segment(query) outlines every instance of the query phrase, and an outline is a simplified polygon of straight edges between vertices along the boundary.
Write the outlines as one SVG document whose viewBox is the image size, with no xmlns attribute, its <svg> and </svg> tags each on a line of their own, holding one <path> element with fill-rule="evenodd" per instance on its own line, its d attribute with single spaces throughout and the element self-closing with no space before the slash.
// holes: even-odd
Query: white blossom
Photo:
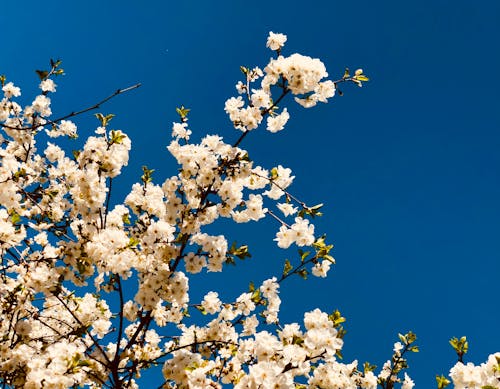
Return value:
<svg viewBox="0 0 500 389">
<path fill-rule="evenodd" d="M 270 32 L 267 41 L 266 46 L 272 50 L 276 50 L 281 49 L 284 45 L 287 39 L 286 35 L 285 35 L 281 33 L 276 33 Z"/>
</svg>

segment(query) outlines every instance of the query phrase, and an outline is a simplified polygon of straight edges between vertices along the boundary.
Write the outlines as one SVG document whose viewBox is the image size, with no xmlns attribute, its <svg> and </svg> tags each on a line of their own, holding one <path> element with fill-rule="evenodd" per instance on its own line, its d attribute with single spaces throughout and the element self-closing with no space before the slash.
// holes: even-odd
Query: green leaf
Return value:
<svg viewBox="0 0 500 389">
<path fill-rule="evenodd" d="M 411 344 L 415 342 L 417 338 L 416 334 L 415 334 L 411 331 L 409 331 L 406 335 L 406 336 L 408 340 L 408 344 Z"/>
<path fill-rule="evenodd" d="M 21 220 L 21 218 L 19 214 L 14 210 L 13 210 L 9 211 L 9 212 L 12 224 L 14 225 L 18 224 Z"/>
<path fill-rule="evenodd" d="M 201 305 L 195 305 L 195 308 L 199 310 L 204 316 L 205 314 L 206 316 L 207 312 L 203 306 Z"/>
<path fill-rule="evenodd" d="M 188 109 L 183 106 L 179 107 L 181 108 L 176 108 L 176 111 L 177 113 L 180 117 L 182 121 L 185 121 L 189 112 L 190 112 L 190 109 Z"/>
<path fill-rule="evenodd" d="M 151 182 L 152 182 L 152 173 L 156 170 L 152 169 L 148 169 L 147 166 L 142 166 L 143 174 L 141 177 L 142 182 L 146 185 Z"/>
<path fill-rule="evenodd" d="M 102 127 L 106 127 L 107 125 L 112 119 L 115 115 L 113 114 L 109 114 L 105 116 L 101 113 L 97 113 L 93 115 L 100 121 Z"/>
<path fill-rule="evenodd" d="M 24 168 L 20 168 L 14 175 L 14 181 L 18 182 L 21 177 L 25 177 L 26 175 L 26 170 Z"/>
<path fill-rule="evenodd" d="M 127 247 L 132 248 L 137 246 L 140 242 L 139 240 L 134 237 L 130 237 L 129 242 L 127 246 Z"/>
<path fill-rule="evenodd" d="M 251 298 L 252 302 L 254 302 L 256 304 L 260 303 L 261 299 L 261 293 L 260 289 L 255 289 L 252 294 Z"/>
<path fill-rule="evenodd" d="M 225 264 L 232 265 L 236 265 L 236 262 L 233 257 L 229 256 L 226 256 L 226 259 Z"/>
<path fill-rule="evenodd" d="M 345 70 L 343 77 L 345 79 L 350 77 L 350 73 L 349 68 L 346 67 Z"/>
<path fill-rule="evenodd" d="M 293 268 L 293 267 L 288 259 L 286 259 L 283 271 L 283 275 L 286 276 Z"/>
<path fill-rule="evenodd" d="M 304 252 L 301 250 L 299 250 L 300 258 L 301 256 L 301 261 L 304 262 L 310 254 L 310 253 L 309 251 L 305 252 Z"/>
<path fill-rule="evenodd" d="M 40 79 L 42 81 L 46 79 L 49 73 L 48 71 L 42 70 L 36 70 L 36 72 Z"/>
<path fill-rule="evenodd" d="M 270 179 L 273 180 L 277 179 L 278 177 L 278 172 L 277 168 L 272 168 L 270 173 L 271 175 Z"/>
<path fill-rule="evenodd" d="M 375 370 L 377 366 L 375 365 L 370 364 L 369 362 L 365 362 L 363 365 L 363 370 L 365 374 L 369 372 L 371 372 Z"/>
<path fill-rule="evenodd" d="M 79 367 L 88 367 L 92 365 L 86 360 L 78 360 L 77 365 Z"/>
<path fill-rule="evenodd" d="M 230 254 L 235 256 L 241 260 L 252 257 L 251 256 L 251 255 L 248 251 L 248 247 L 247 245 L 243 245 L 239 247 L 236 247 L 236 242 L 233 242 L 228 252 Z"/>
<path fill-rule="evenodd" d="M 105 119 L 103 114 L 101 113 L 95 113 L 94 116 L 102 123 L 100 124 L 104 126 L 104 123 Z"/>
<path fill-rule="evenodd" d="M 119 130 L 112 130 L 110 134 L 110 139 L 109 144 L 120 144 L 124 141 L 122 140 L 128 137 Z"/>
<path fill-rule="evenodd" d="M 62 69 L 56 70 L 62 63 L 63 62 L 59 59 L 54 61 L 53 59 L 50 59 L 50 64 L 53 72 L 55 70 L 54 74 L 58 74 L 59 71 L 62 71 Z"/>
<path fill-rule="evenodd" d="M 254 292 L 255 290 L 255 285 L 253 281 L 252 280 L 249 284 L 249 290 L 250 292 Z"/>
<path fill-rule="evenodd" d="M 303 338 L 296 335 L 293 335 L 292 342 L 292 344 L 296 345 L 300 345 L 304 343 L 304 339 Z"/>
<path fill-rule="evenodd" d="M 469 346 L 467 340 L 465 336 L 464 336 L 459 339 L 455 337 L 451 338 L 449 342 L 452 347 L 455 351 L 459 357 L 461 357 L 468 352 L 468 348 Z"/>
<path fill-rule="evenodd" d="M 437 388 L 439 389 L 443 389 L 451 383 L 447 378 L 443 375 L 440 376 L 436 375 Z"/>
<path fill-rule="evenodd" d="M 5 85 L 6 77 L 5 75 L 0 75 L 0 83 L 2 87 Z"/>
<path fill-rule="evenodd" d="M 132 223 L 130 221 L 129 215 L 127 214 L 125 214 L 122 216 L 122 220 L 124 224 L 128 224 Z"/>
<path fill-rule="evenodd" d="M 299 276 L 305 280 L 307 280 L 307 277 L 309 273 L 308 272 L 306 269 L 302 269 L 300 270 L 296 273 L 300 275 Z"/>
<path fill-rule="evenodd" d="M 358 75 L 360 76 L 356 76 L 356 78 L 358 81 L 362 81 L 365 82 L 369 81 L 369 78 L 367 76 L 363 75 Z"/>
<path fill-rule="evenodd" d="M 328 314 L 328 319 L 333 322 L 335 328 L 336 327 L 340 325 L 340 324 L 345 322 L 346 320 L 341 314 L 339 310 L 334 310 L 329 316 Z"/>
</svg>

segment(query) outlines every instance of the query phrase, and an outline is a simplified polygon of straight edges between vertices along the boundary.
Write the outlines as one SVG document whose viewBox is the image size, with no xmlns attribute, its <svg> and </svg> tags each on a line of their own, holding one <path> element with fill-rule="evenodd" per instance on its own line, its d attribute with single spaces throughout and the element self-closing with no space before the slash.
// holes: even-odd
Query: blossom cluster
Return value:
<svg viewBox="0 0 500 389">
<path fill-rule="evenodd" d="M 500 388 L 500 352 L 489 355 L 486 362 L 477 366 L 470 362 L 468 363 L 459 362 L 451 368 L 450 375 L 455 389 L 480 388 Z"/>
<path fill-rule="evenodd" d="M 304 313 L 302 324 L 280 322 L 280 284 L 291 275 L 326 277 L 334 260 L 324 237 L 316 237 L 312 217 L 319 216 L 319 206 L 310 207 L 288 192 L 294 178 L 291 169 L 281 166 L 267 168 L 255 164 L 240 144 L 249 131 L 258 128 L 265 118 L 269 132 L 282 131 L 290 116 L 286 107 L 278 107 L 289 93 L 305 108 L 335 96 L 335 82 L 327 80 L 326 68 L 320 60 L 297 54 L 282 56 L 286 35 L 270 33 L 266 46 L 277 53 L 264 68 L 241 68 L 246 80 L 237 84 L 239 96 L 228 99 L 224 108 L 235 128 L 244 131 L 235 143 L 227 143 L 219 135 L 207 135 L 198 143 L 190 143 L 192 132 L 188 124 L 187 109 L 179 108 L 180 121 L 172 124 L 172 140 L 167 148 L 179 164 L 179 174 L 155 184 L 151 170 L 144 166 L 140 182 L 134 183 L 122 202 L 110 203 L 112 183 L 127 165 L 132 141 L 123 131 L 111 128 L 112 115 L 95 114 L 99 122 L 93 135 L 86 137 L 81 147 L 70 155 L 57 143 L 59 137 L 77 138 L 80 133 L 71 113 L 61 119 L 52 119 L 51 96 L 58 87 L 53 79 L 62 73 L 59 61 L 51 61 L 50 71 L 39 71 L 41 93 L 23 108 L 17 99 L 21 96 L 20 87 L 0 76 L 3 95 L 0 106 L 0 218 L 0 381 L 4 386 L 34 388 L 94 387 L 136 388 L 142 371 L 161 364 L 161 385 L 166 388 L 220 388 L 229 384 L 237 388 L 374 388 L 388 378 L 408 389 L 414 385 L 409 377 L 397 378 L 387 366 L 377 376 L 371 368 L 358 368 L 358 362 L 344 363 L 340 358 L 344 332 L 340 314 L 328 314 L 317 309 Z M 300 250 L 296 261 L 285 260 L 283 273 L 245 291 L 230 302 L 223 302 L 216 291 L 208 291 L 200 302 L 193 301 L 189 292 L 194 273 L 225 271 L 225 265 L 250 256 L 247 246 L 231 244 L 225 236 L 206 232 L 221 217 L 237 223 L 256 222 L 265 219 L 278 225 L 275 240 L 280 248 L 311 246 L 310 252 Z M 467 386 L 473 374 L 457 367 L 450 375 Z M 487 366 L 480 373 L 483 381 L 493 385 L 491 369 Z M 199 310 L 200 318 L 190 314 Z"/>
</svg>

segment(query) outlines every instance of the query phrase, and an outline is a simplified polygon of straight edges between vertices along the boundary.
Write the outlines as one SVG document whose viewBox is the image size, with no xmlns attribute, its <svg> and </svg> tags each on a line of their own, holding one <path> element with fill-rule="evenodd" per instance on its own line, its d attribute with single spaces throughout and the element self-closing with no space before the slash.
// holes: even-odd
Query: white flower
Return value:
<svg viewBox="0 0 500 389">
<path fill-rule="evenodd" d="M 327 260 L 323 260 L 321 263 L 317 263 L 312 269 L 312 274 L 317 277 L 320 277 L 325 278 L 331 266 L 331 262 Z"/>
<path fill-rule="evenodd" d="M 289 216 L 295 214 L 298 210 L 298 208 L 289 203 L 278 203 L 277 206 L 280 211 L 285 215 L 283 216 Z"/>
<path fill-rule="evenodd" d="M 295 243 L 299 246 L 311 246 L 315 239 L 314 236 L 314 225 L 309 224 L 309 220 L 298 217 L 296 217 L 295 222 L 289 229 L 286 225 L 282 225 L 274 240 L 278 242 L 278 247 L 286 249 L 293 243 Z"/>
<path fill-rule="evenodd" d="M 273 117 L 272 116 L 268 116 L 267 121 L 267 130 L 273 133 L 283 130 L 284 127 L 288 120 L 289 120 L 290 116 L 287 110 L 287 108 L 284 108 L 281 114 L 277 115 Z"/>
<path fill-rule="evenodd" d="M 219 298 L 218 297 L 218 293 L 214 292 L 210 292 L 205 295 L 205 296 L 201 304 L 207 313 L 213 314 L 220 311 L 221 307 L 221 302 Z"/>
<path fill-rule="evenodd" d="M 49 116 L 51 113 L 50 105 L 51 103 L 51 99 L 44 95 L 38 95 L 35 99 L 32 104 L 32 108 L 34 111 L 39 113 L 41 117 Z"/>
<path fill-rule="evenodd" d="M 53 80 L 49 79 L 47 79 L 42 81 L 41 82 L 39 86 L 40 88 L 43 92 L 55 92 L 56 90 L 56 85 Z"/>
<path fill-rule="evenodd" d="M 270 48 L 272 50 L 276 50 L 281 49 L 284 45 L 287 39 L 287 36 L 281 33 L 276 33 L 270 32 L 267 40 L 266 47 Z"/>
<path fill-rule="evenodd" d="M 394 345 L 393 350 L 395 354 L 399 356 L 404 346 L 403 345 L 401 342 L 395 342 Z"/>
<path fill-rule="evenodd" d="M 259 323 L 259 322 L 255 314 L 244 319 L 243 324 L 243 330 L 242 334 L 243 336 L 247 336 L 255 334 L 256 329 Z"/>
<path fill-rule="evenodd" d="M 269 80 L 273 81 L 277 80 L 272 84 L 276 83 L 281 74 L 287 80 L 289 88 L 293 94 L 304 94 L 310 92 L 314 92 L 323 77 L 328 77 L 325 66 L 319 59 L 295 53 L 288 57 L 279 56 L 277 59 L 273 59 L 264 70 L 266 74 L 263 80 L 263 88 L 266 89 Z"/>
<path fill-rule="evenodd" d="M 247 89 L 246 85 L 241 81 L 238 81 L 238 82 L 235 87 L 239 94 L 243 94 L 246 93 Z"/>
<path fill-rule="evenodd" d="M 174 121 L 172 128 L 172 137 L 177 138 L 179 138 L 189 140 L 189 138 L 191 134 L 191 130 L 187 129 L 187 123 L 175 123 Z"/>
<path fill-rule="evenodd" d="M 60 147 L 49 142 L 48 141 L 48 145 L 45 151 L 45 154 L 48 160 L 53 163 L 54 162 L 60 160 L 65 156 L 64 152 Z"/>
<path fill-rule="evenodd" d="M 267 92 L 262 89 L 258 89 L 260 90 L 252 90 L 251 101 L 252 101 L 252 105 L 258 108 L 267 108 L 271 106 L 271 98 L 268 92 Z"/>
<path fill-rule="evenodd" d="M 293 183 L 293 179 L 296 177 L 291 175 L 292 172 L 290 168 L 285 168 L 279 164 L 276 168 L 277 177 L 272 181 L 276 184 L 270 184 L 270 189 L 264 192 L 263 194 L 274 200 L 278 200 L 284 193 L 283 189 L 285 189 Z"/>
<path fill-rule="evenodd" d="M 4 93 L 5 98 L 17 97 L 21 95 L 21 91 L 20 88 L 15 86 L 12 82 L 9 82 L 3 86 L 2 89 L 2 90 Z"/>
<path fill-rule="evenodd" d="M 414 387 L 414 383 L 412 379 L 410 378 L 406 372 L 404 374 L 404 380 L 402 384 L 401 389 L 411 389 Z"/>
</svg>

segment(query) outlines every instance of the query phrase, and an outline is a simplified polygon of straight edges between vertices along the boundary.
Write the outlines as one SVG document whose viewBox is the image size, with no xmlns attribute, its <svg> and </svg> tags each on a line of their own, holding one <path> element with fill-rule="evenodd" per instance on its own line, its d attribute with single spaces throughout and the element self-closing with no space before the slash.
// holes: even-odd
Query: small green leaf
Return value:
<svg viewBox="0 0 500 389">
<path fill-rule="evenodd" d="M 250 292 L 254 292 L 255 290 L 255 285 L 253 281 L 252 280 L 249 284 L 249 290 Z"/>
<path fill-rule="evenodd" d="M 122 220 L 124 224 L 128 224 L 132 223 L 130 221 L 129 215 L 127 214 L 125 214 L 122 216 Z"/>
<path fill-rule="evenodd" d="M 278 172 L 277 168 L 272 168 L 270 173 L 271 175 L 270 179 L 273 180 L 277 179 L 278 177 Z"/>
<path fill-rule="evenodd" d="M 104 123 L 105 119 L 103 114 L 101 113 L 95 113 L 94 116 L 102 123 L 100 124 L 104 126 Z"/>
<path fill-rule="evenodd" d="M 181 108 L 176 108 L 176 111 L 177 113 L 180 117 L 182 121 L 185 121 L 187 118 L 187 116 L 190 111 L 190 109 L 188 109 L 183 106 L 179 107 Z"/>
<path fill-rule="evenodd" d="M 110 145 L 115 144 L 120 144 L 124 141 L 122 140 L 128 137 L 119 130 L 112 130 L 110 134 L 110 139 L 109 143 Z"/>
<path fill-rule="evenodd" d="M 411 331 L 409 331 L 406 335 L 406 336 L 408 340 L 408 344 L 411 344 L 415 342 L 417 338 L 416 334 L 415 334 Z"/>
<path fill-rule="evenodd" d="M 233 255 L 242 260 L 246 259 L 251 257 L 251 255 L 248 251 L 248 247 L 247 245 L 243 245 L 239 247 L 236 247 L 236 242 L 233 242 L 229 250 L 228 249 L 229 254 Z"/>
<path fill-rule="evenodd" d="M 450 380 L 449 380 L 443 375 L 440 376 L 436 375 L 437 388 L 439 389 L 443 389 L 451 383 Z"/>
<path fill-rule="evenodd" d="M 12 224 L 14 225 L 18 224 L 21 220 L 21 218 L 19 214 L 14 210 L 9 211 L 9 212 L 11 219 Z"/>
<path fill-rule="evenodd" d="M 345 317 L 342 316 L 339 310 L 334 310 L 329 316 L 328 314 L 328 319 L 333 322 L 334 327 L 339 327 L 342 322 L 343 324 L 346 320 Z"/>
<path fill-rule="evenodd" d="M 452 347 L 460 358 L 465 354 L 468 352 L 468 348 L 469 346 L 467 340 L 465 336 L 464 336 L 459 339 L 455 337 L 451 339 L 450 340 L 449 342 Z"/>
<path fill-rule="evenodd" d="M 139 240 L 134 237 L 130 237 L 129 242 L 127 246 L 127 247 L 132 248 L 137 246 L 140 242 Z"/>
<path fill-rule="evenodd" d="M 24 168 L 20 168 L 14 175 L 14 181 L 18 182 L 21 177 L 25 177 L 26 175 L 26 170 Z"/>
<path fill-rule="evenodd" d="M 152 182 L 152 174 L 154 171 L 154 169 L 148 169 L 147 166 L 142 166 L 143 174 L 141 177 L 142 182 L 146 185 L 151 182 Z"/>
<path fill-rule="evenodd" d="M 369 362 L 365 362 L 363 365 L 363 370 L 365 374 L 369 372 L 371 372 L 375 370 L 377 366 L 375 365 L 370 364 Z"/>
<path fill-rule="evenodd" d="M 261 293 L 260 289 L 255 289 L 252 294 L 251 298 L 252 302 L 254 302 L 256 304 L 260 303 L 261 299 Z"/>
<path fill-rule="evenodd" d="M 42 81 L 46 79 L 49 73 L 48 71 L 42 70 L 36 70 L 36 72 L 40 79 Z"/>
<path fill-rule="evenodd" d="M 203 306 L 201 305 L 196 305 L 195 308 L 199 310 L 204 316 L 205 314 L 206 316 L 207 312 Z"/>
<path fill-rule="evenodd" d="M 296 335 L 293 335 L 292 341 L 291 343 L 295 345 L 300 345 L 304 343 L 304 339 L 303 338 Z"/>
<path fill-rule="evenodd" d="M 97 113 L 93 115 L 100 121 L 102 127 L 106 127 L 107 125 L 112 119 L 115 115 L 113 114 L 109 114 L 105 116 L 101 113 Z"/>
<path fill-rule="evenodd" d="M 299 254 L 301 258 L 301 261 L 304 262 L 310 254 L 310 253 L 309 251 L 305 252 L 304 252 L 301 250 L 299 250 Z"/>
<path fill-rule="evenodd" d="M 293 268 L 293 267 L 288 259 L 286 259 L 283 271 L 283 275 L 286 276 Z"/>
</svg>

